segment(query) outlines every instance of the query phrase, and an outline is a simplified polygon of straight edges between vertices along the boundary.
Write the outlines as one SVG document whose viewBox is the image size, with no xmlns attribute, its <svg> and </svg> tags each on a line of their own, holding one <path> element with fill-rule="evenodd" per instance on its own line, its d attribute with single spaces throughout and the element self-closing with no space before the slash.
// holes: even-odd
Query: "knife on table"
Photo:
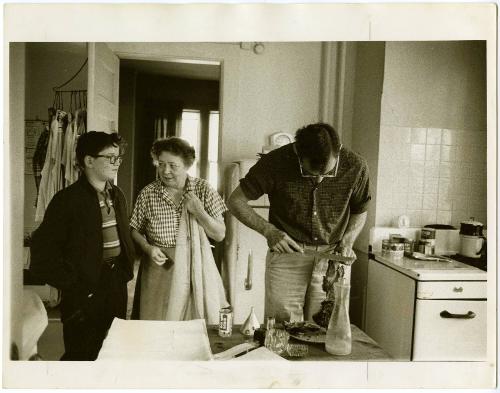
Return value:
<svg viewBox="0 0 500 393">
<path fill-rule="evenodd" d="M 330 260 L 341 263 L 341 264 L 350 265 L 354 262 L 356 258 L 354 257 L 349 257 L 343 256 L 339 254 L 335 254 L 326 252 L 313 251 L 309 250 L 305 250 L 304 252 L 305 254 L 317 256 L 318 258 Z"/>
<path fill-rule="evenodd" d="M 252 341 L 254 342 L 247 342 L 239 344 L 222 352 L 213 355 L 213 360 L 229 360 L 243 355 L 261 346 L 258 342 Z"/>
</svg>

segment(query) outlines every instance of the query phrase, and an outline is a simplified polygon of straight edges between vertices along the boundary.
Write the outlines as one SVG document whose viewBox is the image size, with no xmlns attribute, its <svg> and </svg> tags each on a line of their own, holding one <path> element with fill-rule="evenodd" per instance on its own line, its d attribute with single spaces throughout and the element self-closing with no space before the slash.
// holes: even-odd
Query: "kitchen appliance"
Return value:
<svg viewBox="0 0 500 393">
<path fill-rule="evenodd" d="M 248 311 L 253 307 L 256 318 L 260 321 L 264 320 L 265 269 L 266 257 L 268 247 L 266 239 L 261 235 L 243 224 L 228 212 L 226 216 L 226 236 L 224 242 L 224 255 L 221 274 L 228 296 L 228 300 L 233 308 L 233 316 L 234 324 L 243 324 L 248 315 Z M 226 200 L 235 188 L 239 185 L 239 181 L 257 161 L 256 159 L 245 159 L 230 164 L 225 174 L 225 186 L 224 193 Z M 269 211 L 269 202 L 267 194 L 254 201 L 249 201 L 249 205 L 253 207 L 255 212 L 267 220 Z"/>
<path fill-rule="evenodd" d="M 480 258 L 486 243 L 486 239 L 483 234 L 483 224 L 474 220 L 474 217 L 472 217 L 467 221 L 461 222 L 460 231 L 460 251 L 459 253 L 463 256 L 470 258 Z"/>
<path fill-rule="evenodd" d="M 378 342 L 380 346 L 398 360 L 429 361 L 477 361 L 486 359 L 487 311 L 486 307 L 487 291 L 486 272 L 457 261 L 426 261 L 407 258 L 396 259 L 381 255 L 381 240 L 387 238 L 387 234 L 397 228 L 375 228 L 370 231 L 370 249 L 365 320 L 365 330 L 368 335 Z M 413 236 L 418 237 L 417 228 Z M 412 236 L 410 232 L 404 236 Z"/>
<path fill-rule="evenodd" d="M 433 230 L 434 235 L 435 243 L 434 245 L 435 249 L 434 253 L 438 255 L 453 255 L 458 253 L 460 249 L 460 243 L 459 230 L 454 227 L 449 225 L 436 224 L 425 225 L 424 229 L 428 228 Z"/>
</svg>

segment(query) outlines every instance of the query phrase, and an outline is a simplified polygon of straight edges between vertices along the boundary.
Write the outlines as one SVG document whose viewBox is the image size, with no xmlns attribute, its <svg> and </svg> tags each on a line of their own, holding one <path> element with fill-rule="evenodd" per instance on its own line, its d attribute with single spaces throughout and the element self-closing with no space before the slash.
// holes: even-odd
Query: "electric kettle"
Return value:
<svg viewBox="0 0 500 393">
<path fill-rule="evenodd" d="M 486 239 L 483 235 L 483 224 L 479 222 L 474 220 L 474 217 L 472 217 L 467 221 L 462 221 L 460 227 L 460 250 L 459 254 L 466 257 L 473 258 L 480 258 L 483 250 L 486 244 Z"/>
</svg>

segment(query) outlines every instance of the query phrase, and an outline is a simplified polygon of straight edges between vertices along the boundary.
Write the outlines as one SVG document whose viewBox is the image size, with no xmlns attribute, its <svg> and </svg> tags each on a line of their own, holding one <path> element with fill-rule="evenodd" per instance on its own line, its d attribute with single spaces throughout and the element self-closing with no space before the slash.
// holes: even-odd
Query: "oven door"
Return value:
<svg viewBox="0 0 500 393">
<path fill-rule="evenodd" d="M 427 300 L 417 299 L 416 304 L 412 360 L 419 361 L 478 361 L 486 359 L 486 333 L 487 328 L 486 309 L 486 300 Z"/>
</svg>

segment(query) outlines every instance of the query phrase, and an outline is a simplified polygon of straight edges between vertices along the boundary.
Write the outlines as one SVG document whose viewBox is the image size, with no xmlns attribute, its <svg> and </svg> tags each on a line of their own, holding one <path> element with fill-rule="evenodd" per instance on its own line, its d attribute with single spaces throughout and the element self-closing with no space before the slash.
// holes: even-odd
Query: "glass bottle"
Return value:
<svg viewBox="0 0 500 393">
<path fill-rule="evenodd" d="M 272 350 L 273 346 L 274 346 L 275 334 L 275 318 L 273 317 L 268 317 L 266 321 L 266 328 L 265 339 L 264 343 L 265 347 L 271 350 Z"/>
<path fill-rule="evenodd" d="M 345 278 L 341 277 L 338 282 L 333 283 L 335 297 L 334 308 L 331 315 L 326 335 L 325 347 L 327 352 L 334 355 L 347 355 L 351 353 L 352 347 L 352 340 L 350 322 L 348 310 L 350 286 Z"/>
</svg>

